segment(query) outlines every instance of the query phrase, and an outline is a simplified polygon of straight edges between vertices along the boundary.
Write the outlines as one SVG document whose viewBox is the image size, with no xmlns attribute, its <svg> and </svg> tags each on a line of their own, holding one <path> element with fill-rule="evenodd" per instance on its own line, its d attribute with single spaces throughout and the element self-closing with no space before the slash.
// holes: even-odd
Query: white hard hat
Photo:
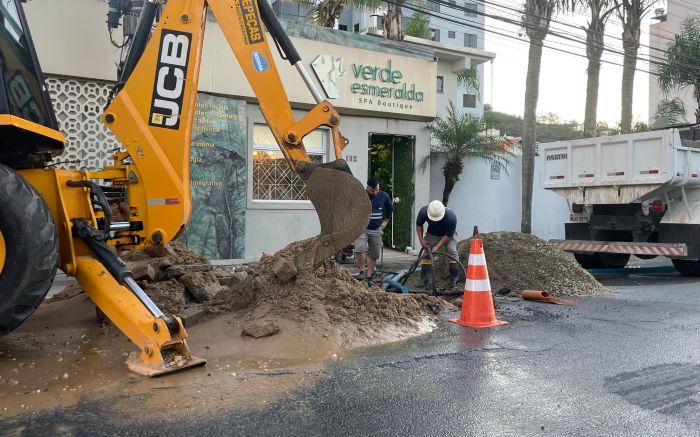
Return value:
<svg viewBox="0 0 700 437">
<path fill-rule="evenodd" d="M 438 200 L 433 200 L 429 205 L 427 209 L 427 213 L 428 217 L 431 221 L 441 221 L 445 214 L 445 207 L 442 202 Z"/>
</svg>

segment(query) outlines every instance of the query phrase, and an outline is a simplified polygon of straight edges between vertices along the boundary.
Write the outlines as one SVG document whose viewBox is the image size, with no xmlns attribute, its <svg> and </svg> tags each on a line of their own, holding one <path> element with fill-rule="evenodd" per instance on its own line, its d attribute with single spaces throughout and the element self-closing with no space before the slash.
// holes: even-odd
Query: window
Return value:
<svg viewBox="0 0 700 437">
<path fill-rule="evenodd" d="M 354 23 L 353 30 L 355 33 L 359 33 L 360 27 L 359 28 L 359 23 L 356 23 L 355 25 Z"/>
<path fill-rule="evenodd" d="M 304 183 L 296 173 L 292 172 L 267 125 L 261 124 L 255 124 L 253 128 L 253 200 L 292 201 L 307 200 Z M 304 145 L 312 163 L 322 163 L 326 161 L 326 153 L 328 140 L 328 130 L 317 130 L 304 137 Z"/>
<path fill-rule="evenodd" d="M 442 76 L 437 76 L 437 92 L 439 93 L 443 93 L 444 91 L 444 77 Z"/>
<path fill-rule="evenodd" d="M 464 45 L 465 47 L 469 47 L 476 48 L 477 46 L 477 35 L 475 34 L 465 34 L 464 39 Z"/>
<path fill-rule="evenodd" d="M 448 31 L 448 38 L 454 39 L 455 37 L 455 31 Z"/>
<path fill-rule="evenodd" d="M 449 3 L 452 5 L 456 5 L 456 0 L 449 0 Z"/>
<path fill-rule="evenodd" d="M 440 3 L 438 3 L 434 0 L 430 0 L 426 3 L 428 3 L 428 8 L 430 11 L 439 12 L 440 10 Z"/>
<path fill-rule="evenodd" d="M 475 3 L 471 3 L 467 2 L 466 4 L 465 2 L 465 16 L 468 17 L 477 17 L 477 4 Z"/>
<path fill-rule="evenodd" d="M 468 108 L 475 108 L 476 106 L 476 95 L 468 94 L 463 94 L 463 107 Z"/>
<path fill-rule="evenodd" d="M 440 30 L 438 29 L 430 29 L 431 31 L 431 40 L 439 42 L 440 40 Z"/>
<path fill-rule="evenodd" d="M 339 24 L 339 30 L 343 31 L 347 31 L 347 25 L 343 24 Z"/>
</svg>

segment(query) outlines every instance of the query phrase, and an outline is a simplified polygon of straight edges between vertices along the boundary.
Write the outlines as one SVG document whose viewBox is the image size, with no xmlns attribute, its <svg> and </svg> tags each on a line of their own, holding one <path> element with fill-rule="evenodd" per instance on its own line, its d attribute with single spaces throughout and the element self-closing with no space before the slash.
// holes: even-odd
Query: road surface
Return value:
<svg viewBox="0 0 700 437">
<path fill-rule="evenodd" d="M 111 400 L 82 400 L 77 406 L 44 411 L 0 420 L 0 435 L 157 435 L 292 435 L 511 436 L 572 435 L 591 436 L 656 435 L 691 436 L 700 434 L 700 282 L 671 272 L 643 272 L 632 275 L 621 273 L 600 275 L 601 281 L 615 290 L 612 295 L 579 299 L 575 308 L 512 300 L 501 305 L 498 317 L 511 322 L 506 326 L 478 331 L 444 322 L 434 332 L 408 341 L 357 350 L 316 369 L 298 368 L 244 375 L 249 388 L 258 386 L 263 398 L 278 389 L 279 394 L 248 406 L 233 402 L 227 408 L 181 411 L 174 410 L 168 419 L 125 414 L 118 406 L 127 403 L 138 406 L 141 397 L 116 393 Z M 283 380 L 289 389 L 282 390 L 274 382 Z M 171 396 L 187 396 L 174 391 Z"/>
</svg>

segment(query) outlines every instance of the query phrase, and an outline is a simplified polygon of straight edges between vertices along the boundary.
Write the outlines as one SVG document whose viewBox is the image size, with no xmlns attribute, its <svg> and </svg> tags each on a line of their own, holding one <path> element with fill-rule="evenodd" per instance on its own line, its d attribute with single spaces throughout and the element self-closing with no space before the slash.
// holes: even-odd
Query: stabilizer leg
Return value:
<svg viewBox="0 0 700 437">
<path fill-rule="evenodd" d="M 187 334 L 179 317 L 155 317 L 136 295 L 131 290 L 119 284 L 99 261 L 90 256 L 78 257 L 76 279 L 96 306 L 141 350 L 140 355 L 133 353 L 127 361 L 128 368 L 135 373 L 147 376 L 155 376 L 205 364 L 206 360 L 191 356 L 186 341 Z"/>
</svg>

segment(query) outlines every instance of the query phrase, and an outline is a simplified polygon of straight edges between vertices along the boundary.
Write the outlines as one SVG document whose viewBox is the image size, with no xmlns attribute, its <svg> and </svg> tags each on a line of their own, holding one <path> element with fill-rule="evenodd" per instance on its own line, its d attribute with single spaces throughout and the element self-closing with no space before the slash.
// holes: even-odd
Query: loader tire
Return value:
<svg viewBox="0 0 700 437">
<path fill-rule="evenodd" d="M 5 335 L 17 327 L 32 314 L 45 297 L 56 275 L 58 259 L 58 239 L 54 222 L 48 207 L 39 193 L 20 175 L 13 170 L 0 164 L 0 231 L 3 235 L 6 256 L 0 272 L 0 336 Z"/>
<path fill-rule="evenodd" d="M 689 277 L 695 277 L 700 276 L 700 261 L 684 260 L 676 259 L 672 259 L 673 264 L 676 269 L 683 275 Z"/>
</svg>

